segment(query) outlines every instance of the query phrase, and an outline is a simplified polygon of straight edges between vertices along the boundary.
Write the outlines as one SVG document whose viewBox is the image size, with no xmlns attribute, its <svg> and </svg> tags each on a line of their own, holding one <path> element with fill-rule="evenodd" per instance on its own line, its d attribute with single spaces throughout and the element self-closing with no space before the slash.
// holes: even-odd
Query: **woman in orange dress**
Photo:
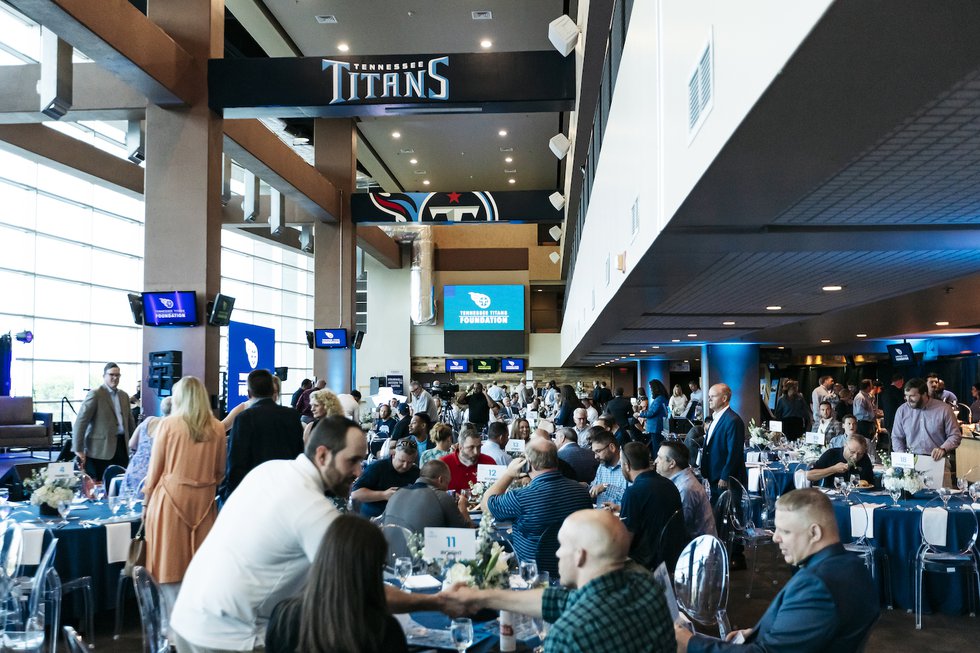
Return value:
<svg viewBox="0 0 980 653">
<path fill-rule="evenodd" d="M 201 381 L 194 377 L 184 377 L 173 386 L 171 416 L 162 421 L 156 432 L 145 487 L 145 506 L 146 568 L 162 586 L 168 599 L 174 598 L 192 557 L 210 530 L 217 516 L 215 500 L 217 486 L 224 477 L 226 452 L 225 432 L 220 422 L 212 414 L 206 389 Z"/>
</svg>

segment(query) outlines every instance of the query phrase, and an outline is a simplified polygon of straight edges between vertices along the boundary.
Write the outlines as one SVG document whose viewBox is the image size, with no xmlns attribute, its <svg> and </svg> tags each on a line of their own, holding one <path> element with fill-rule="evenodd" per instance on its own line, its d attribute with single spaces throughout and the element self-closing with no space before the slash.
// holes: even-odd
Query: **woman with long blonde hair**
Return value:
<svg viewBox="0 0 980 653">
<path fill-rule="evenodd" d="M 144 519 L 146 542 L 146 567 L 163 587 L 166 595 L 174 598 L 191 559 L 210 530 L 217 516 L 215 498 L 218 485 L 223 478 L 225 470 L 226 442 L 222 425 L 212 414 L 208 394 L 202 382 L 194 377 L 184 377 L 173 386 L 171 415 L 161 422 L 155 437 L 145 486 L 146 506 Z"/>
</svg>

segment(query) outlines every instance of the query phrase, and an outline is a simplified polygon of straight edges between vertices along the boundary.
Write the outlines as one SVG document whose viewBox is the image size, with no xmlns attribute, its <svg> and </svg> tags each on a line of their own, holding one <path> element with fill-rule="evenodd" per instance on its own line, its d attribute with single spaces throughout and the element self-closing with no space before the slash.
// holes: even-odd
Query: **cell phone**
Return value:
<svg viewBox="0 0 980 653">
<path fill-rule="evenodd" d="M 521 473 L 526 474 L 530 473 L 530 465 L 526 458 L 525 458 L 523 464 L 521 468 Z"/>
</svg>

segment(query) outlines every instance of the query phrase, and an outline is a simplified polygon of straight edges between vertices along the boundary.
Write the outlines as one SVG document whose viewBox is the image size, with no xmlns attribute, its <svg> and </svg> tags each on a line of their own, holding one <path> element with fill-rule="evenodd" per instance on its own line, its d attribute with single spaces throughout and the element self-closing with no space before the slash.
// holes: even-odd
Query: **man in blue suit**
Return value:
<svg viewBox="0 0 980 653">
<path fill-rule="evenodd" d="M 755 628 L 731 632 L 726 641 L 692 633 L 684 628 L 674 625 L 679 651 L 714 653 L 735 652 L 798 653 L 830 651 L 847 653 L 860 651 L 879 615 L 879 604 L 877 587 L 863 562 L 855 555 L 846 551 L 841 544 L 833 509 L 828 499 L 818 490 L 812 488 L 789 492 L 777 501 L 773 541 L 778 544 L 786 562 L 801 568 L 779 592 Z"/>
<path fill-rule="evenodd" d="M 742 419 L 730 406 L 732 392 L 728 385 L 722 383 L 711 386 L 708 392 L 708 402 L 712 415 L 712 420 L 708 426 L 701 458 L 700 467 L 703 476 L 708 479 L 711 485 L 711 501 L 716 501 L 720 493 L 729 488 L 730 479 L 736 479 L 744 486 L 747 482 L 747 472 L 744 459 L 745 429 Z"/>
</svg>

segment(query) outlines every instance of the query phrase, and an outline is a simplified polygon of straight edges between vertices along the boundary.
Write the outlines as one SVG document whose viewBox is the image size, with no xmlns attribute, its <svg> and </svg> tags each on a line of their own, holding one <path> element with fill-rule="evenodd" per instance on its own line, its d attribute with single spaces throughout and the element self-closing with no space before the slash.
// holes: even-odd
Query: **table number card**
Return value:
<svg viewBox="0 0 980 653">
<path fill-rule="evenodd" d="M 825 445 L 825 435 L 817 432 L 809 432 L 805 434 L 805 444 L 813 444 L 823 446 Z"/>
<path fill-rule="evenodd" d="M 477 481 L 484 483 L 493 483 L 500 477 L 507 468 L 507 466 L 501 465 L 478 464 L 477 469 Z"/>
<path fill-rule="evenodd" d="M 73 463 L 67 462 L 62 463 L 49 463 L 47 467 L 47 477 L 49 480 L 62 479 L 73 479 L 74 471 Z"/>
<path fill-rule="evenodd" d="M 524 453 L 526 446 L 526 442 L 521 439 L 510 439 L 505 446 L 505 451 L 508 453 Z"/>
<path fill-rule="evenodd" d="M 776 433 L 781 433 L 783 427 L 781 421 L 773 420 L 769 420 L 769 431 Z"/>
<path fill-rule="evenodd" d="M 447 558 L 451 556 L 458 560 L 474 560 L 477 556 L 476 530 L 464 528 L 438 528 L 426 527 L 424 531 L 424 539 L 423 554 L 426 560 L 441 558 Z"/>
<path fill-rule="evenodd" d="M 898 467 L 910 469 L 915 469 L 915 455 L 911 453 L 899 453 L 897 452 L 892 454 L 891 462 L 893 467 Z"/>
</svg>

